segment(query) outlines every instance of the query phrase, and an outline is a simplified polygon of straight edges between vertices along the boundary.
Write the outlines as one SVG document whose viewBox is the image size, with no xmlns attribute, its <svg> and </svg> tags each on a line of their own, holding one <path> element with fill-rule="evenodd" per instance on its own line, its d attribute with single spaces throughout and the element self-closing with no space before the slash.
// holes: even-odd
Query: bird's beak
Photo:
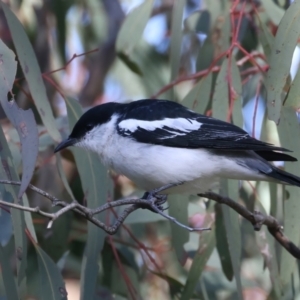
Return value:
<svg viewBox="0 0 300 300">
<path fill-rule="evenodd" d="M 68 138 L 60 143 L 61 144 L 58 144 L 54 151 L 54 153 L 55 153 L 61 150 L 70 146 L 74 145 L 77 141 L 75 138 L 70 138 L 70 137 Z"/>
</svg>

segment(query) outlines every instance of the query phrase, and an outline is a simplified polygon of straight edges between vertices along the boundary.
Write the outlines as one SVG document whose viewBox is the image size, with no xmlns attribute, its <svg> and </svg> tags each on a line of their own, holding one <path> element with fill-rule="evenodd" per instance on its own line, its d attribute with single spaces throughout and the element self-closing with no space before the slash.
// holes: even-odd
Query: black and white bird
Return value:
<svg viewBox="0 0 300 300">
<path fill-rule="evenodd" d="M 232 124 L 199 114 L 175 102 L 164 100 L 153 100 L 147 99 L 124 104 L 118 103 L 108 103 L 94 107 L 83 114 L 74 127 L 69 137 L 58 145 L 55 150 L 55 153 L 69 146 L 75 146 L 96 152 L 100 157 L 104 165 L 129 178 L 138 186 L 148 191 L 170 184 L 182 183 L 163 192 L 167 194 L 176 193 L 186 193 L 195 194 L 204 193 L 214 187 L 220 178 L 243 180 L 257 180 L 272 181 L 291 185 L 300 186 L 300 178 L 276 167 L 268 161 L 297 161 L 294 157 L 281 152 L 289 150 L 266 143 L 255 139 L 242 129 Z"/>
</svg>

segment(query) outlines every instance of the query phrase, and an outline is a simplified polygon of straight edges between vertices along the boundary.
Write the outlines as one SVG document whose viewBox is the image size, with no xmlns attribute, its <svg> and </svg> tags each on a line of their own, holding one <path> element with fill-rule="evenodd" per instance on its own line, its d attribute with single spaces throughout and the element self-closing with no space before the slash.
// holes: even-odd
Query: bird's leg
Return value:
<svg viewBox="0 0 300 300">
<path fill-rule="evenodd" d="M 142 198 L 143 199 L 147 200 L 159 210 L 162 211 L 166 210 L 168 208 L 164 208 L 163 206 L 166 202 L 168 197 L 168 195 L 164 194 L 158 194 L 161 192 L 175 186 L 180 185 L 183 183 L 181 182 L 179 183 L 175 183 L 169 184 L 159 188 L 153 190 L 145 193 Z M 152 211 L 157 213 L 157 211 L 156 211 L 149 206 L 148 205 L 140 204 L 140 207 L 144 209 L 148 209 Z"/>
<path fill-rule="evenodd" d="M 143 199 L 148 200 L 148 201 L 153 203 L 160 211 L 164 211 L 165 210 L 163 206 L 167 200 L 167 195 L 159 194 L 156 193 L 156 190 L 152 190 L 154 191 L 147 192 L 146 191 L 142 198 Z M 156 212 L 150 206 L 144 205 L 142 203 L 141 208 L 146 208 L 152 211 L 152 212 Z"/>
</svg>

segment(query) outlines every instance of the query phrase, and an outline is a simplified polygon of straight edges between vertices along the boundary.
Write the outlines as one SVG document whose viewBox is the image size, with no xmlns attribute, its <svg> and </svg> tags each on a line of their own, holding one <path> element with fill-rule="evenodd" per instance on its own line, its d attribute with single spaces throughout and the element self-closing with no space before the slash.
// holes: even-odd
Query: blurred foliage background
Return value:
<svg viewBox="0 0 300 300">
<path fill-rule="evenodd" d="M 74 198 L 90 207 L 97 207 L 109 200 L 115 200 L 125 196 L 141 196 L 144 192 L 139 190 L 127 179 L 105 169 L 94 155 L 76 149 L 53 156 L 54 145 L 66 136 L 82 112 L 92 106 L 110 101 L 123 102 L 152 97 L 178 101 L 200 113 L 226 120 L 244 128 L 254 137 L 293 150 L 293 155 L 300 159 L 300 139 L 297 112 L 300 102 L 300 50 L 298 45 L 300 29 L 300 1 L 278 0 L 12 0 L 0 2 L 0 58 L 1 128 L 0 133 L 1 179 L 18 180 L 22 176 L 22 187 L 0 184 L 1 199 L 52 211 L 51 203 L 40 195 L 28 190 L 24 193 L 29 182 L 59 198 L 69 201 Z M 255 233 L 251 224 L 226 207 L 194 196 L 172 196 L 169 200 L 169 214 L 186 224 L 197 227 L 212 226 L 211 232 L 190 233 L 149 211 L 140 210 L 131 214 L 116 236 L 107 236 L 103 231 L 72 212 L 66 213 L 56 220 L 51 228 L 47 229 L 48 219 L 39 216 L 1 206 L 0 223 L 0 299 L 269 299 L 300 299 L 299 262 L 277 244 L 265 227 Z M 223 181 L 220 188 L 220 193 L 231 197 L 252 211 L 256 209 L 276 217 L 284 226 L 286 235 L 298 246 L 300 242 L 300 191 L 296 188 L 262 182 Z M 299 176 L 299 163 L 275 163 Z M 99 216 L 102 221 L 113 223 L 118 209 Z"/>
</svg>

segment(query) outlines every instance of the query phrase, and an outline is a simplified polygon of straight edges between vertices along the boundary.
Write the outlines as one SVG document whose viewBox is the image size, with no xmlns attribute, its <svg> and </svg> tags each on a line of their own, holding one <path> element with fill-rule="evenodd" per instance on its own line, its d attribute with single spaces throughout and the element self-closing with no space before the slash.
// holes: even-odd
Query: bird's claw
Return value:
<svg viewBox="0 0 300 300">
<path fill-rule="evenodd" d="M 150 205 L 148 205 L 140 204 L 140 208 L 147 209 L 151 210 L 153 212 L 157 212 L 150 206 L 154 206 L 160 211 L 164 211 L 168 208 L 164 208 L 163 205 L 166 203 L 167 199 L 167 195 L 159 194 L 157 194 L 156 190 L 153 191 L 147 192 L 143 195 L 142 199 L 148 200 Z"/>
</svg>

